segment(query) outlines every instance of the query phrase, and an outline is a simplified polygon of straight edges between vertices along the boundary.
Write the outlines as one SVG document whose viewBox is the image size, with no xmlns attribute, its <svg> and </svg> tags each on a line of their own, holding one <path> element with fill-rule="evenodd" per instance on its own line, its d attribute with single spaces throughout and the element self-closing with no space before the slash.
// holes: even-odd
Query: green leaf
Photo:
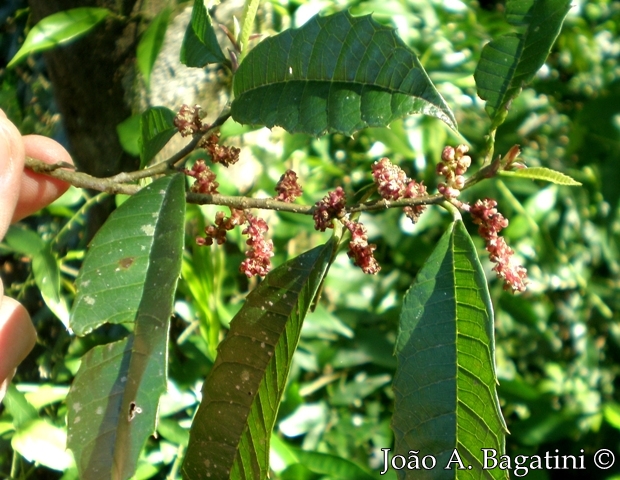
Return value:
<svg viewBox="0 0 620 480">
<path fill-rule="evenodd" d="M 547 181 L 555 184 L 571 186 L 578 186 L 583 185 L 579 182 L 578 182 L 569 176 L 560 172 L 544 167 L 533 167 L 511 171 L 501 171 L 500 175 L 505 176 Z"/>
<path fill-rule="evenodd" d="M 137 47 L 136 58 L 138 68 L 144 77 L 147 90 L 150 85 L 150 76 L 155 62 L 163 44 L 168 24 L 171 11 L 169 8 L 164 8 L 152 21 L 148 28 L 143 34 Z"/>
<path fill-rule="evenodd" d="M 141 136 L 139 140 L 141 164 L 141 168 L 144 168 L 178 131 L 173 122 L 176 114 L 171 110 L 165 107 L 160 106 L 158 107 L 151 107 L 142 114 L 140 121 Z"/>
<path fill-rule="evenodd" d="M 33 257 L 38 253 L 45 248 L 45 242 L 35 231 L 16 225 L 12 225 L 8 230 L 3 240 L 13 251 L 29 257 Z"/>
<path fill-rule="evenodd" d="M 242 24 L 241 31 L 238 37 L 239 47 L 241 51 L 240 61 L 243 60 L 249 49 L 249 39 L 255 24 L 256 13 L 260 4 L 260 0 L 249 0 L 244 3 L 244 7 L 242 17 Z"/>
<path fill-rule="evenodd" d="M 474 75 L 479 96 L 486 101 L 486 110 L 492 121 L 493 128 L 499 126 L 504 120 L 511 101 L 519 94 L 524 85 L 530 82 L 544 63 L 560 31 L 564 19 L 570 8 L 571 0 L 509 0 L 506 5 L 506 19 L 512 26 L 519 27 L 520 33 L 505 35 L 485 45 Z"/>
<path fill-rule="evenodd" d="M 274 470 L 276 465 L 280 467 L 277 471 L 281 477 L 285 477 L 284 471 L 292 474 L 294 467 L 302 465 L 310 473 L 326 475 L 331 479 L 338 480 L 372 480 L 375 478 L 359 466 L 351 461 L 330 454 L 308 451 L 293 447 L 276 435 L 274 433 L 271 437 L 271 454 L 274 461 Z M 289 478 L 300 478 L 292 476 Z"/>
<path fill-rule="evenodd" d="M 184 236 L 185 189 L 183 174 L 159 179 L 128 200 L 115 211 L 93 240 L 77 281 L 79 290 L 73 320 L 74 328 L 82 334 L 103 322 L 117 322 L 123 315 L 126 321 L 136 320 L 133 333 L 123 340 L 94 348 L 85 355 L 67 398 L 68 418 L 68 447 L 74 451 L 81 478 L 112 478 L 127 479 L 133 475 L 140 452 L 147 438 L 154 432 L 159 398 L 166 389 L 168 334 L 177 280 L 180 273 Z M 94 322 L 89 318 L 89 314 L 97 318 Z"/>
<path fill-rule="evenodd" d="M 76 334 L 81 336 L 106 323 L 130 323 L 134 321 L 145 298 L 156 287 L 146 282 L 153 281 L 161 285 L 173 272 L 156 270 L 167 262 L 178 261 L 170 256 L 180 254 L 176 251 L 178 239 L 182 234 L 182 219 L 177 218 L 184 210 L 184 187 L 183 174 L 173 177 L 165 177 L 151 184 L 130 198 L 115 211 L 93 239 L 76 281 L 77 292 L 71 314 L 71 327 Z M 160 299 L 161 295 L 157 293 L 152 300 Z M 161 280 L 155 275 L 161 275 Z"/>
<path fill-rule="evenodd" d="M 6 243 L 13 251 L 32 258 L 32 269 L 35 281 L 48 308 L 67 326 L 69 319 L 69 312 L 67 300 L 61 295 L 60 286 L 60 269 L 58 259 L 52 250 L 49 242 L 45 242 L 35 231 L 13 225 L 9 229 L 4 239 Z"/>
<path fill-rule="evenodd" d="M 52 251 L 50 243 L 46 245 L 43 249 L 33 256 L 32 261 L 32 269 L 35 281 L 48 308 L 66 325 L 68 325 L 69 319 L 69 315 L 68 302 L 61 296 L 60 275 L 60 269 L 58 260 L 56 256 Z"/>
<path fill-rule="evenodd" d="M 486 280 L 473 243 L 462 222 L 458 220 L 452 224 L 442 237 L 428 260 L 418 274 L 414 283 L 405 296 L 396 348 L 398 365 L 393 385 L 395 396 L 395 411 L 392 421 L 395 438 L 395 453 L 407 457 L 410 450 L 416 450 L 434 456 L 438 465 L 447 465 L 455 449 L 466 467 L 471 464 L 471 470 L 456 470 L 456 463 L 452 470 L 436 469 L 424 475 L 424 471 L 397 471 L 399 478 L 430 478 L 436 479 L 473 478 L 506 478 L 506 472 L 498 469 L 483 471 L 481 448 L 490 448 L 503 453 L 506 428 L 500 408 L 496 390 L 493 313 Z"/>
<path fill-rule="evenodd" d="M 29 403 L 24 394 L 18 390 L 13 384 L 9 383 L 3 403 L 7 410 L 12 415 L 12 422 L 17 432 L 27 423 L 38 418 L 38 415 L 36 410 L 30 402 Z"/>
<path fill-rule="evenodd" d="M 373 480 L 375 478 L 353 462 L 330 454 L 308 451 L 292 448 L 294 454 L 302 465 L 312 472 L 324 475 L 328 475 L 330 479 L 339 480 Z"/>
<path fill-rule="evenodd" d="M 137 114 L 129 117 L 117 125 L 116 129 L 119 140 L 123 150 L 133 156 L 140 156 L 141 119 L 143 115 Z"/>
<path fill-rule="evenodd" d="M 315 16 L 299 29 L 291 29 L 263 41 L 249 52 L 234 76 L 233 85 L 235 99 L 231 111 L 232 117 L 239 123 L 264 125 L 270 128 L 277 125 L 292 133 L 300 132 L 317 136 L 327 133 L 338 132 L 348 135 L 366 127 L 383 127 L 389 125 L 392 121 L 410 114 L 420 113 L 437 117 L 456 130 L 456 122 L 450 109 L 433 85 L 416 56 L 396 34 L 394 29 L 380 25 L 369 16 L 353 17 L 347 10 L 330 16 Z"/>
<path fill-rule="evenodd" d="M 203 399 L 193 422 L 187 454 L 182 468 L 184 477 L 194 480 L 211 478 L 224 479 L 252 479 L 261 480 L 267 477 L 269 465 L 270 439 L 281 397 L 285 387 L 293 355 L 298 343 L 303 320 L 329 265 L 333 249 L 333 240 L 287 262 L 269 273 L 260 285 L 249 294 L 244 306 L 231 322 L 229 333 L 218 349 L 218 356 L 203 386 Z"/>
<path fill-rule="evenodd" d="M 78 38 L 88 32 L 112 13 L 107 8 L 81 7 L 56 13 L 44 18 L 31 29 L 22 46 L 7 66 L 9 68 L 21 62 L 31 53 L 45 51 Z"/>
<path fill-rule="evenodd" d="M 603 408 L 603 414 L 606 421 L 612 426 L 617 429 L 620 429 L 620 405 L 613 403 L 606 403 Z"/>
<path fill-rule="evenodd" d="M 188 67 L 203 67 L 210 63 L 220 63 L 226 60 L 217 40 L 211 21 L 210 17 L 202 0 L 195 0 L 192 12 L 192 17 L 185 34 L 181 49 L 180 61 Z"/>
</svg>

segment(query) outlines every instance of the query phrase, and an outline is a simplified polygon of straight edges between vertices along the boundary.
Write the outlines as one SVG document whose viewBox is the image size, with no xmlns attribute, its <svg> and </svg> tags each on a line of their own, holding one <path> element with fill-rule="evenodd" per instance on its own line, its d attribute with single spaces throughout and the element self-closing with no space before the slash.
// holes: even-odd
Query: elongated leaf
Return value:
<svg viewBox="0 0 620 480">
<path fill-rule="evenodd" d="M 430 80 L 416 56 L 396 34 L 394 30 L 380 25 L 369 16 L 354 17 L 345 11 L 324 17 L 315 16 L 299 29 L 291 29 L 265 40 L 250 51 L 235 74 L 233 86 L 235 98 L 231 112 L 233 118 L 239 123 L 264 125 L 270 128 L 277 125 L 292 133 L 301 132 L 317 136 L 338 131 L 348 136 L 365 127 L 385 127 L 394 120 L 410 114 L 420 113 L 437 117 L 456 130 L 456 123 L 453 114 Z"/>
<path fill-rule="evenodd" d="M 136 56 L 137 66 L 144 77 L 147 88 L 150 86 L 150 77 L 153 66 L 162 47 L 171 12 L 169 8 L 164 8 L 152 21 L 148 28 L 143 34 L 137 47 Z"/>
<path fill-rule="evenodd" d="M 416 450 L 435 457 L 438 467 L 432 470 L 398 470 L 400 479 L 419 478 L 445 479 L 466 478 L 506 478 L 506 472 L 498 469 L 483 471 L 481 448 L 490 448 L 503 453 L 506 428 L 497 398 L 494 349 L 493 311 L 484 274 L 471 239 L 459 219 L 451 224 L 405 296 L 396 348 L 398 366 L 393 385 L 395 396 L 395 411 L 392 421 L 395 438 L 395 453 L 407 457 L 410 450 Z M 457 470 L 454 462 L 451 470 L 444 470 L 456 448 L 466 470 Z"/>
<path fill-rule="evenodd" d="M 311 302 L 327 270 L 333 248 L 333 241 L 317 247 L 273 270 L 256 289 L 249 294 L 244 306 L 232 321 L 230 330 L 225 340 L 219 345 L 216 361 L 203 386 L 203 399 L 193 423 L 187 453 L 182 469 L 185 478 L 195 480 L 249 479 L 260 480 L 267 478 L 269 464 L 270 438 L 293 355 L 299 339 L 302 323 Z"/>
<path fill-rule="evenodd" d="M 525 178 L 536 180 L 542 180 L 561 185 L 574 186 L 583 185 L 571 177 L 560 172 L 544 167 L 533 167 L 512 171 L 501 171 L 499 175 L 512 177 Z"/>
<path fill-rule="evenodd" d="M 3 240 L 13 251 L 30 257 L 33 257 L 45 248 L 46 244 L 44 240 L 34 231 L 17 225 L 12 225 L 8 230 Z"/>
<path fill-rule="evenodd" d="M 111 344 L 95 347 L 85 355 L 67 398 L 68 412 L 68 447 L 74 451 L 81 479 L 127 479 L 133 475 L 138 457 L 146 439 L 154 432 L 159 398 L 166 388 L 169 319 L 172 313 L 177 280 L 180 273 L 183 244 L 185 200 L 183 175 L 158 179 L 119 207 L 93 240 L 78 280 L 78 295 L 72 323 L 76 331 L 83 333 L 103 322 L 118 321 L 122 315 L 127 322 L 135 319 L 134 331 L 127 338 Z M 97 319 L 93 323 L 90 314 Z"/>
<path fill-rule="evenodd" d="M 141 164 L 141 168 L 144 168 L 167 143 L 178 131 L 173 122 L 176 114 L 171 110 L 165 107 L 151 107 L 142 114 L 140 121 L 141 135 L 139 140 Z"/>
<path fill-rule="evenodd" d="M 184 210 L 184 203 L 179 200 L 184 194 L 183 175 L 172 177 L 165 177 L 151 184 L 129 199 L 115 211 L 93 239 L 76 281 L 78 290 L 72 310 L 71 327 L 76 334 L 81 336 L 106 323 L 129 323 L 134 321 L 146 294 L 150 294 L 153 286 L 146 283 L 156 272 L 159 262 L 170 261 L 171 252 L 178 253 L 175 248 L 182 231 L 179 226 L 181 221 L 177 216 Z M 161 270 L 162 279 L 151 279 L 159 284 L 174 273 Z"/>
<path fill-rule="evenodd" d="M 36 284 L 40 290 L 43 299 L 48 307 L 62 322 L 67 327 L 69 323 L 69 312 L 68 303 L 65 298 L 61 295 L 59 262 L 55 254 L 52 251 L 51 246 L 48 242 L 42 250 L 35 254 L 32 260 L 32 269 Z"/>
<path fill-rule="evenodd" d="M 36 232 L 13 224 L 9 229 L 4 239 L 9 248 L 16 252 L 32 258 L 32 269 L 35 281 L 48 308 L 68 327 L 69 319 L 68 301 L 60 293 L 60 272 L 58 260 L 52 250 L 49 242 L 45 242 Z"/>
<path fill-rule="evenodd" d="M 523 86 L 531 81 L 548 56 L 551 48 L 560 31 L 562 24 L 571 4 L 570 0 L 509 0 L 506 5 L 506 14 L 508 22 L 512 25 L 520 28 L 521 33 L 505 35 L 485 45 L 474 75 L 479 96 L 486 101 L 486 110 L 492 121 L 493 126 L 496 127 L 503 122 L 510 103 L 520 92 Z"/>
<path fill-rule="evenodd" d="M 374 477 L 349 460 L 325 453 L 306 451 L 299 449 L 292 449 L 301 464 L 309 470 L 315 473 L 326 475 L 335 480 L 373 480 Z"/>
<path fill-rule="evenodd" d="M 181 62 L 189 67 L 203 67 L 210 63 L 221 63 L 226 59 L 220 47 L 215 34 L 210 17 L 202 0 L 195 0 L 192 12 L 192 17 L 185 34 L 181 49 L 181 54 L 180 58 Z"/>
<path fill-rule="evenodd" d="M 11 414 L 13 426 L 17 432 L 26 424 L 38 418 L 38 415 L 36 410 L 30 402 L 29 403 L 24 394 L 18 390 L 13 384 L 9 384 L 4 398 L 3 403 L 7 410 Z"/>
<path fill-rule="evenodd" d="M 29 54 L 47 50 L 75 39 L 88 32 L 112 13 L 107 8 L 81 7 L 56 13 L 43 19 L 30 30 L 22 46 L 6 67 L 12 67 L 25 59 Z"/>
</svg>

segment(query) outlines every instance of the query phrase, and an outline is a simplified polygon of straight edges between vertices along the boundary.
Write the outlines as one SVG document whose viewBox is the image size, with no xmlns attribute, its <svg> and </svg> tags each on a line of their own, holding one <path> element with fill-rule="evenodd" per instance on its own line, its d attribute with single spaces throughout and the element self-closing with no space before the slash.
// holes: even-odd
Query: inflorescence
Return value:
<svg viewBox="0 0 620 480">
<path fill-rule="evenodd" d="M 438 191 L 450 202 L 461 210 L 469 212 L 481 236 L 485 241 L 490 260 L 496 264 L 493 269 L 504 282 L 504 289 L 522 293 L 526 287 L 526 269 L 515 260 L 513 251 L 498 233 L 508 225 L 508 220 L 496 210 L 497 203 L 493 199 L 478 200 L 472 205 L 456 200 L 465 185 L 464 175 L 472 163 L 466 145 L 460 145 L 455 148 L 446 145 L 436 172 L 446 180 L 438 183 Z M 265 276 L 271 269 L 270 259 L 273 255 L 273 242 L 264 238 L 269 229 L 266 221 L 243 210 L 231 208 L 230 216 L 226 217 L 223 211 L 217 212 L 214 224 L 205 228 L 205 236 L 195 239 L 199 245 L 225 244 L 227 232 L 238 226 L 245 225 L 242 234 L 248 236 L 246 258 L 240 265 L 240 271 L 249 277 L 256 275 Z M 374 256 L 376 245 L 368 243 L 367 230 L 361 222 L 350 219 L 346 207 L 346 195 L 343 187 L 337 187 L 316 203 L 312 212 L 316 230 L 323 232 L 334 227 L 334 221 L 339 220 L 352 235 L 348 247 L 348 255 L 366 274 L 377 274 L 381 268 Z M 426 186 L 409 178 L 401 168 L 385 157 L 372 164 L 372 177 L 378 193 L 386 202 L 416 198 L 427 194 Z M 202 160 L 198 160 L 191 169 L 184 169 L 185 174 L 196 179 L 190 191 L 205 194 L 216 194 L 218 186 L 215 173 Z M 213 162 L 228 166 L 235 163 L 239 157 L 239 148 L 219 145 L 219 135 L 213 133 L 200 144 L 209 154 Z M 295 172 L 287 169 L 276 185 L 274 199 L 289 203 L 295 201 L 303 192 Z M 175 124 L 184 136 L 206 130 L 198 115 L 199 108 L 184 105 L 175 120 Z M 427 205 L 404 206 L 403 211 L 413 222 L 417 222 Z"/>
<path fill-rule="evenodd" d="M 495 200 L 487 198 L 474 203 L 469 209 L 473 222 L 479 226 L 478 231 L 480 235 L 486 242 L 486 249 L 490 255 L 490 260 L 495 263 L 493 269 L 496 273 L 504 282 L 504 289 L 514 292 L 523 292 L 526 288 L 526 278 L 527 272 L 525 268 L 516 262 L 514 256 L 514 252 L 506 243 L 504 238 L 498 235 L 499 231 L 508 226 L 508 220 L 500 213 L 496 210 L 497 203 Z"/>
</svg>

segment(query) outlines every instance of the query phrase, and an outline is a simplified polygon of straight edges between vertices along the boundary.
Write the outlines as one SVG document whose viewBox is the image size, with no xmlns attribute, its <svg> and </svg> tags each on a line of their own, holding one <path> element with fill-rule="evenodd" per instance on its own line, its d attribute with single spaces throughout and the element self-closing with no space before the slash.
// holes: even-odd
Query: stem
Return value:
<svg viewBox="0 0 620 480">
<path fill-rule="evenodd" d="M 455 221 L 462 220 L 462 217 L 460 212 L 458 208 L 450 202 L 448 200 L 445 200 L 439 204 L 452 214 L 454 222 Z"/>
<path fill-rule="evenodd" d="M 62 243 L 65 235 L 72 229 L 75 224 L 83 224 L 84 220 L 84 215 L 94 204 L 99 203 L 109 196 L 105 191 L 90 198 L 88 198 L 84 204 L 61 229 L 51 241 L 51 248 L 56 249 L 58 245 Z"/>
</svg>

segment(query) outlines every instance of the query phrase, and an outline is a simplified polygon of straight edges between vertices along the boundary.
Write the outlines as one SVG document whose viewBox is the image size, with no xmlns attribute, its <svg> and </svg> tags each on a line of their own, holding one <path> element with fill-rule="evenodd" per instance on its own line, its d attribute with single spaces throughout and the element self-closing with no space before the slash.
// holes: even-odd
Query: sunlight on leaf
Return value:
<svg viewBox="0 0 620 480">
<path fill-rule="evenodd" d="M 31 53 L 45 51 L 73 40 L 88 32 L 112 13 L 107 8 L 81 7 L 56 13 L 44 18 L 31 29 L 22 46 L 7 66 L 9 68 L 21 62 Z"/>
<path fill-rule="evenodd" d="M 215 34 L 210 17 L 202 0 L 196 0 L 193 7 L 191 20 L 187 28 L 181 49 L 181 62 L 189 67 L 203 67 L 210 63 L 221 63 L 226 59 L 220 47 Z"/>
<path fill-rule="evenodd" d="M 233 86 L 235 98 L 231 112 L 234 119 L 239 123 L 264 125 L 268 127 L 280 126 L 291 133 L 299 132 L 319 136 L 327 133 L 338 132 L 348 135 L 367 127 L 383 127 L 404 116 L 417 113 L 437 117 L 456 131 L 456 122 L 450 109 L 433 85 L 416 56 L 396 34 L 394 29 L 380 25 L 369 16 L 353 17 L 347 10 L 330 16 L 315 16 L 299 29 L 291 29 L 265 40 L 250 51 L 235 74 Z"/>
<path fill-rule="evenodd" d="M 541 180 L 560 185 L 573 186 L 578 186 L 583 185 L 579 182 L 578 182 L 569 176 L 560 172 L 544 167 L 534 167 L 511 171 L 501 171 L 500 174 L 502 176 L 524 178 L 535 180 Z"/>
</svg>

